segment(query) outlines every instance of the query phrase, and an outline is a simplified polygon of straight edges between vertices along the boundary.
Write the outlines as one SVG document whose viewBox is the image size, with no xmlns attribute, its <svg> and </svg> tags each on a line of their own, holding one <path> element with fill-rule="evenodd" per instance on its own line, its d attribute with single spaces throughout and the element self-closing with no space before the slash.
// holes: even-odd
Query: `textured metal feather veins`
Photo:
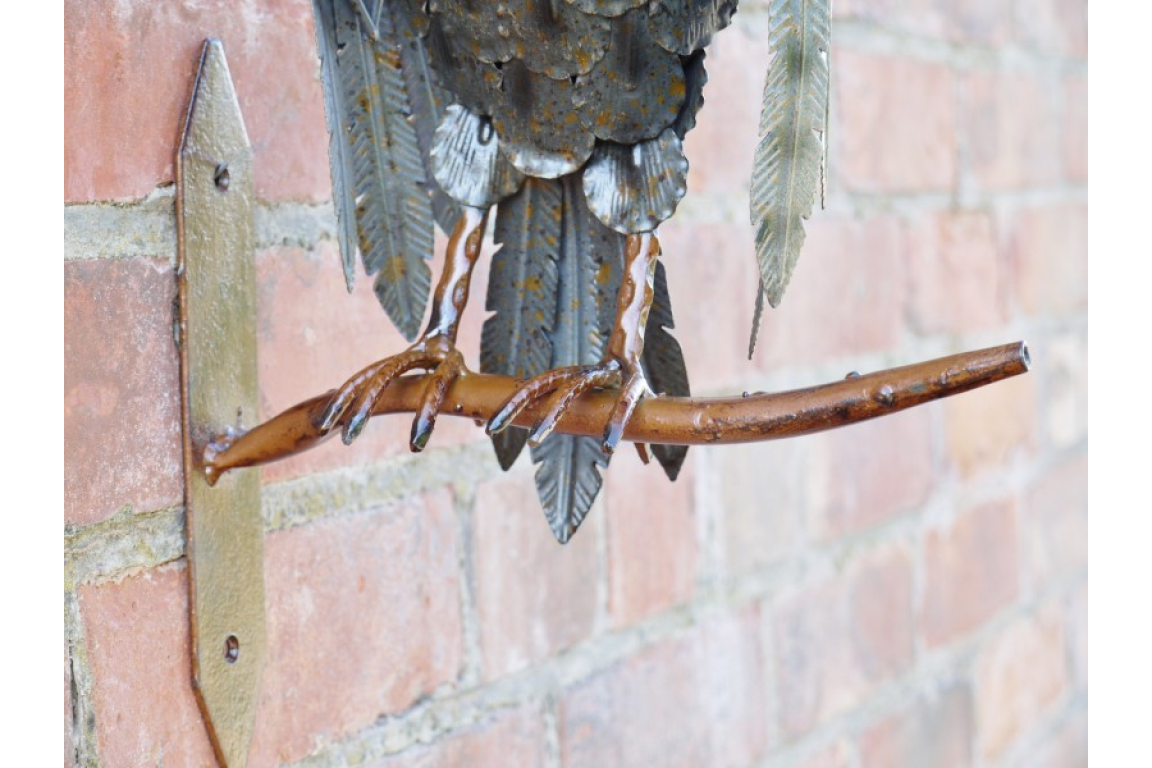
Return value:
<svg viewBox="0 0 1152 768">
<path fill-rule="evenodd" d="M 367 275 L 376 275 L 374 293 L 393 322 L 408 339 L 416 338 L 430 288 L 429 260 L 433 241 L 433 220 L 420 145 L 410 117 L 411 109 L 401 65 L 401 45 L 388 3 L 382 3 L 376 22 L 375 40 L 361 13 L 347 0 L 315 0 L 318 36 L 327 96 L 334 193 L 340 226 L 346 279 L 349 273 L 351 243 L 358 243 Z M 353 220 L 357 236 L 350 239 Z"/>
<path fill-rule="evenodd" d="M 601 294 L 601 283 L 608 280 L 622 252 L 611 247 L 616 241 L 615 233 L 608 232 L 587 210 L 578 177 L 570 176 L 562 180 L 563 202 L 558 281 L 556 296 L 551 368 L 597 363 L 603 355 L 608 329 L 603 327 L 598 298 Z M 538 493 L 552 531 L 560 543 L 567 543 L 585 518 L 602 485 L 600 469 L 608 465 L 610 456 L 601 449 L 601 441 L 595 438 L 553 434 L 531 451 L 533 462 L 539 465 L 535 477 Z"/>
<path fill-rule="evenodd" d="M 682 350 L 678 342 L 668 331 L 674 328 L 674 323 L 664 264 L 658 262 L 656 266 L 653 300 L 645 330 L 645 341 L 642 358 L 642 364 L 645 376 L 654 394 L 688 398 L 691 394 L 687 370 Z M 686 458 L 688 446 L 653 444 L 651 450 L 670 480 L 675 481 Z"/>
<path fill-rule="evenodd" d="M 443 120 L 436 130 L 432 148 L 432 163 L 435 179 L 446 192 L 461 203 L 479 208 L 487 208 L 516 192 L 525 178 L 499 151 L 495 129 L 490 118 L 478 116 L 460 105 L 452 105 L 446 110 Z"/>
<path fill-rule="evenodd" d="M 621 233 L 630 234 L 648 232 L 670 217 L 686 192 L 688 162 L 684 155 L 681 141 L 673 128 L 667 128 L 658 138 L 629 145 L 599 142 L 583 174 L 583 186 L 589 208 L 604 224 Z"/>
<path fill-rule="evenodd" d="M 444 233 L 451 234 L 461 213 L 457 201 L 443 191 L 434 177 L 432 169 L 431 152 L 434 133 L 442 118 L 446 105 L 452 102 L 452 95 L 437 83 L 425 39 L 429 25 L 429 19 L 422 9 L 423 0 L 408 0 L 408 5 L 417 6 L 410 14 L 399 13 L 395 15 L 398 36 L 401 42 L 401 63 L 411 107 L 410 119 L 415 130 L 424 167 L 425 189 L 431 200 L 433 217 Z"/>
<path fill-rule="evenodd" d="M 751 220 L 756 229 L 756 246 L 761 278 L 756 317 L 750 343 L 750 354 L 754 347 L 764 299 L 774 306 L 778 306 L 797 261 L 805 236 L 803 221 L 810 216 L 819 189 L 823 163 L 829 81 L 828 55 L 830 36 L 829 0 L 773 0 L 770 9 L 770 44 L 774 54 L 765 85 L 760 125 L 761 138 L 755 152 L 751 191 Z"/>
<path fill-rule="evenodd" d="M 701 50 L 710 43 L 715 33 L 728 26 L 737 6 L 737 0 L 654 0 L 651 6 L 650 27 L 657 42 L 668 50 L 686 56 L 697 50 Z"/>
<path fill-rule="evenodd" d="M 528 179 L 518 193 L 502 202 L 498 209 L 495 226 L 495 240 L 501 246 L 492 259 L 488 288 L 486 308 L 495 313 L 483 324 L 480 358 L 480 371 L 526 378 L 548 371 L 553 356 L 551 335 L 556 317 L 556 301 L 563 198 L 560 183 L 552 180 Z M 492 436 L 498 460 L 505 470 L 512 466 L 527 440 L 527 430 L 511 428 Z"/>
</svg>

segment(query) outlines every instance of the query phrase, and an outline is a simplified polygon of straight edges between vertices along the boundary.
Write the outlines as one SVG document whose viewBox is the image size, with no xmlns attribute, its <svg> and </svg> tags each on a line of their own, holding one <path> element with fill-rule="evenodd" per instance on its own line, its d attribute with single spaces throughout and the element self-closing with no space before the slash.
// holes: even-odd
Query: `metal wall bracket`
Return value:
<svg viewBox="0 0 1152 768">
<path fill-rule="evenodd" d="M 259 469 L 239 471 L 211 486 L 203 468 L 204 449 L 213 438 L 233 428 L 255 423 L 258 410 L 252 163 L 251 149 L 221 43 L 212 39 L 205 42 L 177 159 L 177 193 L 179 313 L 185 494 L 190 582 L 190 613 L 194 686 L 217 757 L 226 768 L 245 767 L 252 735 L 266 650 L 264 601 L 263 540 Z"/>
</svg>

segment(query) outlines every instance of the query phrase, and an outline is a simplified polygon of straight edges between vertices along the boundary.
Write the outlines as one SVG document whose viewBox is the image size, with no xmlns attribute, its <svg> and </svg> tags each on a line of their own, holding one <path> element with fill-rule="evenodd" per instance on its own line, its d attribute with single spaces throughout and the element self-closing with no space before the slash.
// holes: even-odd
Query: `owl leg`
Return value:
<svg viewBox="0 0 1152 768">
<path fill-rule="evenodd" d="M 480 251 L 487 218 L 487 210 L 465 207 L 448 244 L 447 259 L 435 291 L 429 325 L 421 337 L 406 351 L 373 364 L 350 378 L 333 396 L 320 421 L 319 428 L 324 434 L 343 422 L 343 441 L 349 445 L 365 427 L 377 399 L 396 378 L 413 369 L 422 369 L 430 372 L 421 403 L 413 423 L 410 446 L 415 453 L 426 446 L 435 424 L 436 417 L 453 381 L 466 370 L 463 359 L 455 346 L 460 317 L 468 299 L 471 275 Z"/>
<path fill-rule="evenodd" d="M 533 378 L 506 400 L 489 422 L 487 430 L 491 435 L 504 429 L 526 408 L 547 398 L 547 411 L 535 424 L 529 436 L 529 443 L 536 446 L 555 428 L 571 403 L 581 394 L 593 388 L 615 388 L 619 390 L 615 404 L 603 431 L 602 446 L 610 454 L 622 438 L 625 426 L 642 397 L 652 393 L 640 367 L 644 341 L 643 335 L 653 296 L 653 284 L 660 247 L 654 234 L 629 235 L 625 249 L 624 278 L 618 295 L 616 318 L 605 356 L 598 364 L 557 369 Z"/>
</svg>

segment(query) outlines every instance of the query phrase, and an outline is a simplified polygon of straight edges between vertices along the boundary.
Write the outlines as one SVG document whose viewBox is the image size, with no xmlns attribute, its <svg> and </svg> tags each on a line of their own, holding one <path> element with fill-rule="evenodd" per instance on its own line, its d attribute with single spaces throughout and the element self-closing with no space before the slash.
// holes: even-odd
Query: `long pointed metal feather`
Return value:
<svg viewBox="0 0 1152 768">
<path fill-rule="evenodd" d="M 443 232 L 451 234 L 460 214 L 459 205 L 440 188 L 433 175 L 430 154 L 435 131 L 443 115 L 444 110 L 452 100 L 450 94 L 437 82 L 423 38 L 406 13 L 396 13 L 397 34 L 402 43 L 401 52 L 402 72 L 405 79 L 411 106 L 411 119 L 416 135 L 424 167 L 425 189 L 431 200 L 433 216 Z"/>
<path fill-rule="evenodd" d="M 483 325 L 480 358 L 481 372 L 528 378 L 547 371 L 552 363 L 552 332 L 556 318 L 556 304 L 563 197 L 559 181 L 529 178 L 518 193 L 498 204 L 494 238 L 501 246 L 492 260 L 488 286 L 486 309 L 495 313 Z M 511 467 L 527 440 L 527 430 L 511 427 L 492 437 L 498 460 L 505 471 Z"/>
<path fill-rule="evenodd" d="M 383 3 L 376 22 L 377 38 L 373 41 L 370 26 L 351 0 L 314 0 L 328 119 L 334 193 L 341 233 L 346 279 L 354 259 L 349 242 L 358 243 L 366 272 L 377 277 L 373 288 L 381 304 L 401 332 L 411 340 L 418 333 L 430 287 L 430 272 L 427 261 L 432 255 L 433 221 L 419 141 L 409 117 L 411 108 L 401 64 L 401 47 L 392 13 L 408 6 Z M 354 220 L 357 237 L 350 238 Z"/>
<path fill-rule="evenodd" d="M 755 153 L 751 190 L 751 220 L 756 229 L 756 246 L 762 295 L 758 297 L 757 318 L 750 344 L 750 353 L 754 345 L 764 298 L 773 306 L 778 306 L 797 261 L 805 236 L 802 220 L 809 218 L 819 189 L 823 163 L 829 81 L 828 57 L 831 25 L 828 0 L 773 0 L 770 9 L 770 42 L 774 55 L 766 77 L 760 126 L 761 138 Z"/>
<path fill-rule="evenodd" d="M 645 330 L 645 340 L 642 358 L 643 369 L 650 386 L 655 393 L 678 397 L 689 397 L 691 393 L 686 366 L 682 350 L 678 342 L 667 330 L 675 328 L 664 265 L 658 262 L 656 266 L 653 300 Z M 688 446 L 652 445 L 651 450 L 671 481 L 676 479 L 686 458 Z"/>
<path fill-rule="evenodd" d="M 605 286 L 619 279 L 623 238 L 602 225 L 589 211 L 583 196 L 582 182 L 577 174 L 561 178 L 564 197 L 555 326 L 552 333 L 553 351 L 551 367 L 596 363 L 601 359 L 608 334 L 601 320 Z M 561 543 L 567 543 L 584 519 L 603 484 L 599 469 L 608 465 L 610 456 L 603 451 L 598 439 L 554 434 L 532 451 L 533 462 L 539 465 L 536 475 L 537 490 L 553 533 Z"/>
</svg>

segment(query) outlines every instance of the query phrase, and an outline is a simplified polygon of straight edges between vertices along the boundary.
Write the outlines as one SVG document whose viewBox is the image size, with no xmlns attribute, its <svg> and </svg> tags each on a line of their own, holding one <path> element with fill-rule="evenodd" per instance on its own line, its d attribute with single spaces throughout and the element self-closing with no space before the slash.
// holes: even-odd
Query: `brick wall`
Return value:
<svg viewBox="0 0 1152 768">
<path fill-rule="evenodd" d="M 528 462 L 500 475 L 483 435 L 467 421 L 443 420 L 426 454 L 408 455 L 406 419 L 379 419 L 351 451 L 337 443 L 263 470 L 269 652 L 253 749 L 252 766 L 839 766 L 1070 766 L 1086 764 L 1086 7 L 1075 0 L 841 0 L 837 2 L 828 209 L 814 217 L 805 254 L 782 308 L 769 314 L 755 359 L 744 360 L 756 274 L 745 200 L 767 50 L 765 3 L 747 2 L 709 52 L 707 106 L 689 140 L 690 194 L 662 235 L 678 330 L 699 393 L 784 388 L 1026 337 L 1037 363 L 1029 376 L 844 431 L 777 444 L 694 449 L 677 485 L 624 450 L 614 461 L 598 504 L 571 546 L 556 546 L 537 506 Z M 65 747 L 69 766 L 210 765 L 212 754 L 190 689 L 176 354 L 171 337 L 174 248 L 173 148 L 202 37 L 223 37 L 256 155 L 260 389 L 265 416 L 334 385 L 369 360 L 402 348 L 363 280 L 352 298 L 344 294 L 335 245 L 318 68 L 306 0 L 170 2 L 67 0 L 66 7 L 65 287 Z M 474 361 L 482 312 L 471 306 L 461 344 Z"/>
</svg>

